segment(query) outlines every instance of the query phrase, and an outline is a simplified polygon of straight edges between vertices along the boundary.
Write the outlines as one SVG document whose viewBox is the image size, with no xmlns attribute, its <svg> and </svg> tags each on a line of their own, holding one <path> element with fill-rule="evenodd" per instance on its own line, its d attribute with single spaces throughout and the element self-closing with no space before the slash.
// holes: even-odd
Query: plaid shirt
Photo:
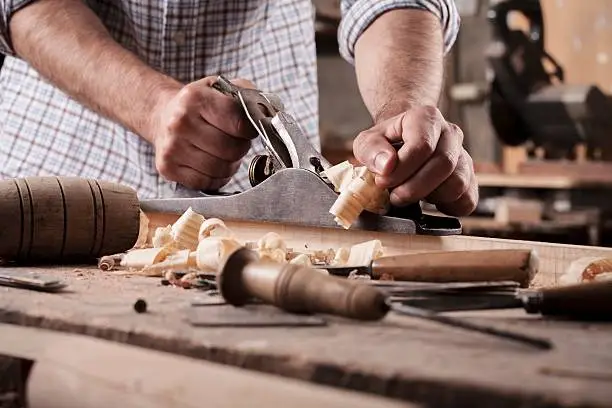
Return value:
<svg viewBox="0 0 612 408">
<path fill-rule="evenodd" d="M 294 115 L 313 144 L 320 148 L 318 133 L 318 99 L 313 7 L 310 0 L 267 1 L 263 0 L 88 0 L 88 4 L 104 23 L 115 40 L 136 54 L 153 67 L 185 83 L 207 76 L 221 74 L 231 78 L 242 77 L 253 81 L 259 88 L 279 95 L 290 113 Z M 153 146 L 121 125 L 104 118 L 76 102 L 60 90 L 42 79 L 34 69 L 14 54 L 9 35 L 9 21 L 13 13 L 35 0 L 1 0 L 0 51 L 7 56 L 0 72 L 0 164 L 0 178 L 42 175 L 78 176 L 119 182 L 135 188 L 141 198 L 172 196 L 177 184 L 165 180 L 156 172 Z M 443 24 L 446 52 L 455 40 L 459 25 L 459 17 L 453 0 L 341 0 L 342 19 L 338 34 L 341 55 L 352 64 L 354 45 L 358 37 L 375 18 L 389 10 L 399 8 L 419 8 L 434 13 Z M 256 141 L 235 177 L 223 190 L 242 191 L 249 188 L 247 166 L 253 156 L 264 151 L 262 144 Z"/>
</svg>

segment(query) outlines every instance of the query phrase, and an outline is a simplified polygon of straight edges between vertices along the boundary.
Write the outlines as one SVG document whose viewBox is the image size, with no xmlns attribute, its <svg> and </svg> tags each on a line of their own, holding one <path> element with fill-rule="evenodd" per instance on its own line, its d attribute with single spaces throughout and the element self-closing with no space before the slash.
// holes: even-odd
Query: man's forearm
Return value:
<svg viewBox="0 0 612 408">
<path fill-rule="evenodd" d="M 13 45 L 18 56 L 30 63 L 44 78 L 87 107 L 121 124 L 151 141 L 151 136 L 148 132 L 151 112 L 164 92 L 174 92 L 181 87 L 179 83 L 147 66 L 133 54 L 115 42 L 96 15 L 81 0 L 40 0 L 16 12 L 11 20 L 10 29 Z"/>
<path fill-rule="evenodd" d="M 425 11 L 409 9 L 401 9 L 388 12 L 382 15 L 369 26 L 360 37 L 355 46 L 355 63 L 359 87 L 366 106 L 376 122 L 383 120 L 403 112 L 411 105 L 437 105 L 441 92 L 443 80 L 443 43 L 442 30 L 439 20 L 432 14 Z"/>
</svg>

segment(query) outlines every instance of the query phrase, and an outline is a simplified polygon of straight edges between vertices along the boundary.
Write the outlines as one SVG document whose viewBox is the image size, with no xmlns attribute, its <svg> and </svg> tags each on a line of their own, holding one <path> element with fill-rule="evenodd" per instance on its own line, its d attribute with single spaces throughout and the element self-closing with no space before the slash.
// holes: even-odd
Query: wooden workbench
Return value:
<svg viewBox="0 0 612 408">
<path fill-rule="evenodd" d="M 133 277 L 110 275 L 91 267 L 45 268 L 44 272 L 60 276 L 70 284 L 67 292 L 52 294 L 0 287 L 0 322 L 84 334 L 91 336 L 298 379 L 363 392 L 383 395 L 434 407 L 612 407 L 612 325 L 550 321 L 515 310 L 462 313 L 468 319 L 551 339 L 554 343 L 554 350 L 542 351 L 480 334 L 466 332 L 411 318 L 392 315 L 378 323 L 357 323 L 329 317 L 325 326 L 284 328 L 192 327 L 187 319 L 190 313 L 216 313 L 215 306 L 192 307 L 192 303 L 202 297 L 202 292 L 162 286 L 159 278 Z M 295 245 L 298 238 L 325 246 L 343 239 L 355 242 L 368 237 L 380 238 L 393 252 L 406 247 L 421 247 L 458 249 L 464 247 L 526 246 L 530 243 L 514 243 L 465 237 L 420 238 L 356 232 L 303 229 L 284 226 L 278 230 Z M 574 256 L 609 252 L 605 249 L 533 244 L 543 256 L 545 281 L 554 281 L 558 272 Z M 243 235 L 259 236 L 263 230 L 248 224 L 230 226 Z M 148 312 L 140 315 L 133 310 L 133 303 L 141 297 L 148 303 Z"/>
<path fill-rule="evenodd" d="M 560 406 L 609 407 L 612 401 L 612 326 L 563 322 L 550 322 L 515 311 L 467 313 L 473 320 L 550 338 L 556 347 L 551 351 L 541 351 L 506 341 L 397 316 L 388 316 L 383 322 L 363 324 L 330 318 L 325 327 L 271 328 L 191 327 L 187 321 L 188 313 L 214 313 L 215 306 L 192 307 L 191 303 L 203 297 L 200 291 L 163 286 L 157 278 L 113 276 L 91 269 L 59 269 L 44 271 L 60 276 L 70 282 L 69 293 L 49 294 L 10 288 L 0 288 L 0 320 L 4 322 L 83 334 L 300 379 L 410 400 L 437 407 L 464 406 L 493 407 L 555 407 Z M 144 297 L 148 304 L 148 313 L 138 315 L 133 308 L 134 300 Z"/>
</svg>

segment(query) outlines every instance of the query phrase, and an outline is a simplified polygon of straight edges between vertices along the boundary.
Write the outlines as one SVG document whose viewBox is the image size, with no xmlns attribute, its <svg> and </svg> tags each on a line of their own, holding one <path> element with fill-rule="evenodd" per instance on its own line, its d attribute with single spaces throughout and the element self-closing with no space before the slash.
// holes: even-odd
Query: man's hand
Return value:
<svg viewBox="0 0 612 408">
<path fill-rule="evenodd" d="M 354 154 L 357 160 L 365 165 L 376 174 L 375 178 L 377 185 L 390 189 L 392 205 L 401 206 L 423 199 L 435 205 L 440 211 L 450 215 L 461 216 L 467 215 L 474 210 L 478 201 L 478 188 L 474 172 L 472 159 L 462 146 L 463 134 L 459 127 L 451 123 L 446 122 L 437 108 L 430 106 L 415 106 L 400 114 L 379 123 L 358 135 L 354 142 Z M 397 152 L 391 143 L 404 142 Z"/>
<path fill-rule="evenodd" d="M 156 167 L 159 173 L 168 180 L 177 182 L 192 189 L 215 190 L 225 185 L 238 170 L 242 159 L 250 149 L 252 139 L 256 137 L 256 132 L 251 126 L 240 107 L 232 98 L 211 87 L 216 78 L 208 77 L 187 85 L 176 91 L 165 92 L 153 114 L 148 137 L 155 146 L 156 158 Z M 236 79 L 235 84 L 245 87 L 254 87 L 250 82 Z"/>
</svg>

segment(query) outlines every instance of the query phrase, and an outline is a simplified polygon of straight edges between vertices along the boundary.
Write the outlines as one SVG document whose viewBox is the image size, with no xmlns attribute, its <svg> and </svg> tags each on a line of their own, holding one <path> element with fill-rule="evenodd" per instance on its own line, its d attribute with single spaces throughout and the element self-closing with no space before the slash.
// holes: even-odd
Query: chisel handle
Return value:
<svg viewBox="0 0 612 408">
<path fill-rule="evenodd" d="M 383 318 L 389 309 L 385 302 L 385 296 L 381 291 L 374 287 L 323 274 L 316 270 L 298 265 L 261 261 L 254 252 L 246 248 L 241 248 L 228 257 L 218 276 L 218 286 L 221 294 L 227 302 L 235 306 L 241 306 L 247 303 L 250 299 L 255 298 L 293 313 L 318 313 L 331 314 L 359 320 L 377 320 Z"/>
<path fill-rule="evenodd" d="M 458 251 L 434 251 L 385 257 L 374 260 L 371 267 L 372 277 L 377 279 L 384 275 L 391 275 L 395 280 L 408 281 L 443 282 L 500 281 L 516 281 L 523 287 L 527 287 L 537 272 L 538 264 L 538 258 L 536 252 L 529 250 L 511 250 L 480 250 Z"/>
<path fill-rule="evenodd" d="M 612 321 L 612 281 L 603 281 L 599 282 L 592 282 L 542 289 L 537 292 L 530 294 L 524 299 L 525 307 L 526 311 L 530 313 L 539 313 L 543 315 L 555 316 L 591 320 L 599 320 Z"/>
<path fill-rule="evenodd" d="M 26 263 L 61 262 L 73 262 L 90 261 L 102 255 L 126 251 L 134 245 L 138 237 L 140 221 L 140 208 L 136 191 L 129 187 L 114 183 L 76 177 L 30 177 L 4 180 L 0 181 L 0 258 Z"/>
</svg>

